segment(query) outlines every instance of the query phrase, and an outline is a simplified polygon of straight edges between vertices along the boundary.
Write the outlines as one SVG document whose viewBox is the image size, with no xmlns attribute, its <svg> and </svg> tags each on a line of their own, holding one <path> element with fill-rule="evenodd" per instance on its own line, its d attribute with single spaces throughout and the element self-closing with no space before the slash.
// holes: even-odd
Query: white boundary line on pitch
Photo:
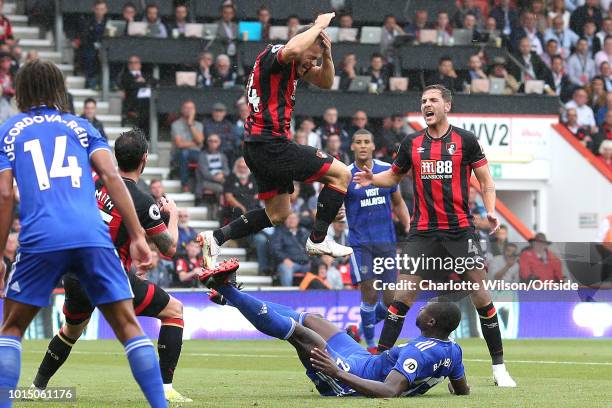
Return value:
<svg viewBox="0 0 612 408">
<path fill-rule="evenodd" d="M 246 358 L 295 358 L 295 354 L 243 354 L 209 353 L 188 353 L 181 353 L 182 356 L 211 357 L 223 357 Z M 571 365 L 611 366 L 612 366 L 612 362 L 587 362 L 565 361 L 535 360 L 506 360 L 507 363 L 528 364 L 548 364 Z M 121 355 L 125 353 L 119 351 L 115 352 L 105 351 L 83 351 L 73 350 L 70 354 L 111 355 Z M 490 359 L 462 359 L 466 362 L 483 362 L 487 363 L 491 361 Z M 40 351 L 27 350 L 23 353 L 40 353 Z"/>
</svg>

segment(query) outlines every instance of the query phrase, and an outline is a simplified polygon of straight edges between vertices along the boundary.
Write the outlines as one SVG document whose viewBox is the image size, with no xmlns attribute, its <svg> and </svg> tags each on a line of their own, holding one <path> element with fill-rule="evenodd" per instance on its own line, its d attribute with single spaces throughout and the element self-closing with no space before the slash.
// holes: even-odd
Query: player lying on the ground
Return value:
<svg viewBox="0 0 612 408">
<path fill-rule="evenodd" d="M 212 268 L 223 243 L 255 234 L 265 228 L 282 224 L 292 211 L 290 197 L 294 190 L 293 181 L 311 182 L 318 181 L 324 185 L 318 197 L 317 211 L 312 230 L 306 244 L 306 251 L 312 255 L 326 254 L 335 257 L 350 255 L 353 249 L 339 244 L 327 237 L 328 228 L 335 218 L 343 202 L 351 176 L 346 164 L 313 147 L 299 145 L 291 140 L 290 126 L 296 95 L 296 89 L 299 79 L 324 89 L 331 89 L 335 73 L 331 50 L 331 40 L 324 32 L 336 13 L 327 13 L 318 16 L 313 24 L 301 28 L 286 45 L 269 45 L 258 55 L 249 78 L 246 91 L 249 108 L 249 116 L 245 124 L 244 147 L 244 158 L 256 181 L 260 199 L 264 201 L 264 208 L 249 211 L 225 226 L 200 234 L 204 249 L 204 263 L 207 268 Z M 320 58 L 321 65 L 316 64 Z"/>
<path fill-rule="evenodd" d="M 183 304 L 160 287 L 142 277 L 139 270 L 138 275 L 130 271 L 131 267 L 131 259 L 129 253 L 130 240 L 123 220 L 100 177 L 95 176 L 96 196 L 100 213 L 103 219 L 109 226 L 111 238 L 128 274 L 130 285 L 134 294 L 133 305 L 137 316 L 157 317 L 161 322 L 158 340 L 158 351 L 165 396 L 169 402 L 193 402 L 173 389 L 172 383 L 175 370 L 180 356 L 182 345 L 183 323 Z M 140 190 L 137 183 L 146 165 L 148 156 L 148 144 L 145 134 L 139 129 L 134 129 L 121 134 L 115 143 L 115 152 L 120 174 L 132 198 L 140 224 L 145 231 L 148 239 L 154 243 L 163 255 L 171 257 L 175 254 L 178 237 L 178 213 L 175 203 L 171 200 L 163 198 L 158 205 L 150 195 Z M 50 343 L 33 382 L 33 386 L 40 389 L 45 389 L 50 379 L 66 361 L 74 345 L 86 328 L 94 308 L 78 277 L 70 273 L 63 276 L 64 287 L 66 295 L 63 310 L 66 320 L 64 325 Z M 162 218 L 162 214 L 169 217 L 167 226 Z"/>
<path fill-rule="evenodd" d="M 228 304 L 236 308 L 262 333 L 287 341 L 294 346 L 299 358 L 306 369 L 306 375 L 311 379 L 322 396 L 351 396 L 388 397 L 411 396 L 423 394 L 449 376 L 451 393 L 467 395 L 469 391 L 462 362 L 462 351 L 458 344 L 447 337 L 455 330 L 461 319 L 461 312 L 454 303 L 430 303 L 419 312 L 416 322 L 421 331 L 421 335 L 409 343 L 394 347 L 379 355 L 372 355 L 332 323 L 319 316 L 306 313 L 299 313 L 286 306 L 270 302 L 263 302 L 250 295 L 238 290 L 230 280 L 230 276 L 237 268 L 237 262 L 233 267 L 230 262 L 213 271 L 204 270 L 199 279 L 219 293 Z"/>
</svg>

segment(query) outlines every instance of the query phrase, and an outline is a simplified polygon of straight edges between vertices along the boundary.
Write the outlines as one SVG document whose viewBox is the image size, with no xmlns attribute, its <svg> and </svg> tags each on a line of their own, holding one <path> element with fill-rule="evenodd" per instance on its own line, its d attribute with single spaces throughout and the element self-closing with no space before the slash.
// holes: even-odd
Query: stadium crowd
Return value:
<svg viewBox="0 0 612 408">
<path fill-rule="evenodd" d="M 383 20 L 379 51 L 370 56 L 369 64 L 362 69 L 355 53 L 345 54 L 337 71 L 337 91 L 348 91 L 357 77 L 367 76 L 369 83 L 364 92 L 380 94 L 422 89 L 424 85 L 441 84 L 457 92 L 491 92 L 492 81 L 484 88 L 481 80 L 502 80 L 501 94 L 525 93 L 532 80 L 543 81 L 542 93 L 559 96 L 562 105 L 561 118 L 568 130 L 612 170 L 612 56 L 612 8 L 607 0 L 510 1 L 463 0 L 457 2 L 456 12 L 441 11 L 431 20 L 427 10 L 418 10 L 409 22 L 390 15 Z M 236 102 L 237 115 L 232 117 L 223 103 L 214 103 L 211 115 L 202 115 L 192 100 L 182 100 L 181 110 L 164 121 L 172 144 L 171 177 L 181 180 L 181 191 L 195 193 L 196 206 L 206 206 L 223 225 L 260 205 L 254 180 L 241 154 L 242 137 L 248 112 L 247 99 L 243 97 Z M 294 212 L 281 227 L 270 228 L 234 246 L 247 247 L 249 256 L 259 262 L 259 274 L 273 276 L 277 285 L 337 289 L 350 286 L 349 259 L 308 258 L 303 250 L 316 208 L 319 185 L 297 183 L 291 201 Z M 352 162 L 351 139 L 355 130 L 368 129 L 375 135 L 375 158 L 391 163 L 400 141 L 413 130 L 398 111 L 381 120 L 370 121 L 366 112 L 358 109 L 350 118 L 340 118 L 334 107 L 325 110 L 320 117 L 298 117 L 293 124 L 294 141 L 318 148 L 347 164 Z M 563 277 L 559 260 L 550 249 L 545 234 L 537 234 L 529 247 L 522 251 L 507 240 L 507 228 L 503 227 L 492 239 L 487 234 L 488 224 L 479 194 L 474 189 L 469 197 L 473 216 L 489 255 L 491 278 L 521 281 L 532 279 L 559 279 Z M 225 48 L 223 53 L 203 52 L 192 65 L 164 66 L 158 81 L 174 85 L 178 72 L 195 72 L 195 88 L 217 87 L 222 88 L 244 87 L 250 67 L 241 67 L 235 54 L 240 42 L 235 4 L 226 0 L 220 10 L 216 35 Z M 398 37 L 423 42 L 422 34 L 434 32 L 433 42 L 439 45 L 453 46 L 457 30 L 470 30 L 472 41 L 508 49 L 508 57 L 489 58 L 484 47 L 469 57 L 467 70 L 458 70 L 452 55 L 441 57 L 436 71 L 429 72 L 402 71 L 392 45 Z M 75 70 L 85 76 L 87 88 L 100 89 L 100 41 L 108 34 L 107 23 L 111 18 L 105 0 L 96 0 L 90 13 L 68 24 L 66 32 L 75 51 Z M 151 69 L 136 55 L 132 55 L 120 66 L 111 66 L 112 85 L 122 95 L 122 124 L 149 128 L 149 101 L 143 89 L 157 84 Z M 175 259 L 165 259 L 157 253 L 150 279 L 164 287 L 193 287 L 198 284 L 192 279 L 199 268 L 200 249 L 194 240 L 197 232 L 189 226 L 189 213 L 181 208 L 179 215 L 179 250 Z M 126 22 L 141 21 L 146 23 L 146 36 L 180 38 L 186 35 L 186 23 L 195 22 L 186 3 L 175 1 L 174 16 L 160 18 L 158 5 L 149 2 L 140 17 L 134 2 L 126 1 L 119 18 Z M 12 114 L 13 79 L 24 54 L 11 34 L 11 22 L 4 16 L 0 16 L 0 123 Z M 288 39 L 303 22 L 296 15 L 280 21 L 263 5 L 258 11 L 262 41 L 271 40 L 272 27 L 285 26 Z M 343 40 L 358 42 L 360 26 L 353 24 L 350 0 L 332 2 L 338 6 L 337 28 L 358 31 Z M 85 100 L 82 114 L 104 135 L 104 126 L 96 117 L 96 99 Z M 13 227 L 4 256 L 7 263 L 14 259 L 19 229 L 17 221 Z M 340 243 L 346 241 L 347 225 L 339 220 L 330 227 L 329 234 Z M 164 196 L 161 180 L 153 180 L 145 187 L 156 199 Z M 411 210 L 413 199 L 409 177 L 401 185 L 402 194 Z M 39 58 L 34 50 L 24 58 L 28 60 Z M 400 241 L 405 232 L 399 225 L 397 230 Z"/>
</svg>

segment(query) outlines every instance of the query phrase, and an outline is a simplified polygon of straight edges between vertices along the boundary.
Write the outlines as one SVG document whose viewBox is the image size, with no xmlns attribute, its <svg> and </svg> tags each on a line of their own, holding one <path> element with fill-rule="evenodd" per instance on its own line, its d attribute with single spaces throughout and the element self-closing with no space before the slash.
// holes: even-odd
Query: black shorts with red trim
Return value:
<svg viewBox="0 0 612 408">
<path fill-rule="evenodd" d="M 400 274 L 413 274 L 425 279 L 436 281 L 447 281 L 455 274 L 460 275 L 467 271 L 486 268 L 484 253 L 480 244 L 480 237 L 473 227 L 448 231 L 442 230 L 426 231 L 411 230 L 406 241 L 400 245 L 401 249 L 402 259 L 409 257 L 411 261 L 401 263 L 400 268 Z"/>
<path fill-rule="evenodd" d="M 299 145 L 294 142 L 283 140 L 269 142 L 245 142 L 244 147 L 244 156 L 246 163 L 256 179 L 260 199 L 268 199 L 280 194 L 286 193 L 290 194 L 294 192 L 293 181 L 312 182 L 317 181 L 327 173 L 334 159 L 329 155 L 311 146 Z"/>
<path fill-rule="evenodd" d="M 170 295 L 160 287 L 146 280 L 141 280 L 132 273 L 128 273 L 129 279 L 134 295 L 133 302 L 135 313 L 138 316 L 157 317 L 170 301 Z M 78 325 L 89 319 L 94 309 L 85 291 L 76 276 L 67 273 L 63 278 L 65 293 L 65 299 L 63 309 L 67 324 Z"/>
</svg>

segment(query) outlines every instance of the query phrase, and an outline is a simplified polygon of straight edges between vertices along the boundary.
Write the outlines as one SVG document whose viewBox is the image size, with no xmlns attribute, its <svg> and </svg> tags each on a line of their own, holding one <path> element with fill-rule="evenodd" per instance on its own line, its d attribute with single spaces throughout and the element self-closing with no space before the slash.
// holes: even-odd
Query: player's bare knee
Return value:
<svg viewBox="0 0 612 408">
<path fill-rule="evenodd" d="M 169 301 L 165 308 L 162 311 L 158 317 L 165 319 L 169 318 L 172 319 L 183 319 L 183 304 L 177 299 L 171 296 Z"/>
<path fill-rule="evenodd" d="M 401 290 L 397 290 L 394 296 L 394 301 L 403 303 L 404 304 L 408 306 L 411 306 L 413 302 L 413 297 L 414 295 L 409 291 Z"/>
<path fill-rule="evenodd" d="M 291 209 L 284 209 L 282 210 L 278 210 L 276 211 L 272 214 L 268 214 L 271 223 L 275 226 L 284 224 L 285 221 L 291 213 Z"/>
<path fill-rule="evenodd" d="M 82 334 L 89 320 L 90 319 L 86 320 L 86 321 L 76 325 L 74 325 L 66 323 L 63 327 L 62 331 L 68 338 L 73 339 L 78 339 Z"/>
</svg>

